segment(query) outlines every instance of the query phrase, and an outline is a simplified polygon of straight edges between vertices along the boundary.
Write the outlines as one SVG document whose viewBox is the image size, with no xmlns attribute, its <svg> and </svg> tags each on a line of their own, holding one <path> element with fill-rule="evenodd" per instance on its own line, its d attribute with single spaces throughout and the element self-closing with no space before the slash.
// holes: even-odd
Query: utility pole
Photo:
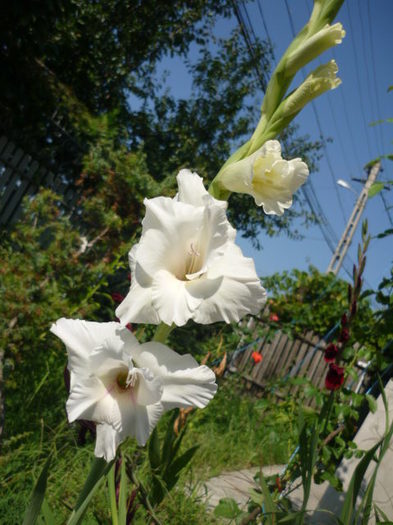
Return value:
<svg viewBox="0 0 393 525">
<path fill-rule="evenodd" d="M 334 253 L 327 269 L 327 273 L 333 272 L 336 276 L 342 264 L 352 240 L 354 234 L 365 206 L 368 197 L 368 193 L 371 186 L 375 181 L 380 169 L 380 162 L 378 162 L 370 169 L 368 178 L 358 198 L 351 215 L 347 223 L 346 227 Z"/>
</svg>

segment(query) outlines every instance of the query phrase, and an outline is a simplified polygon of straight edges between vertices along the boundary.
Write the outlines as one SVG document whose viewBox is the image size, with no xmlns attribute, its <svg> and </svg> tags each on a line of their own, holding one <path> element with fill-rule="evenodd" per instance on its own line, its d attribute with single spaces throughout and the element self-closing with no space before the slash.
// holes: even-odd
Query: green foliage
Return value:
<svg viewBox="0 0 393 525">
<path fill-rule="evenodd" d="M 26 510 L 25 516 L 23 521 L 23 525 L 34 525 L 36 522 L 42 506 L 44 499 L 46 489 L 48 473 L 52 457 L 50 455 L 45 463 L 45 464 L 34 488 L 30 502 Z"/>
<path fill-rule="evenodd" d="M 308 271 L 293 270 L 263 278 L 263 284 L 270 293 L 272 298 L 270 310 L 277 314 L 282 325 L 286 328 L 297 333 L 312 329 L 316 333 L 323 336 L 340 320 L 342 315 L 348 308 L 348 283 L 335 277 L 332 273 L 327 274 L 319 272 L 316 268 L 311 266 Z M 375 323 L 372 310 L 367 299 L 365 298 L 358 302 L 356 317 L 351 328 L 355 341 L 363 342 L 372 331 Z"/>
</svg>

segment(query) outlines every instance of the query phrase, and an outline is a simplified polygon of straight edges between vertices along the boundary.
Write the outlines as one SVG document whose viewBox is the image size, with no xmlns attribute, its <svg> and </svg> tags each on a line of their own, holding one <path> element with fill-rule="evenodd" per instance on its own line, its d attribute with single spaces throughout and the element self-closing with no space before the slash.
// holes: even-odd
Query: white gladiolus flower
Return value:
<svg viewBox="0 0 393 525">
<path fill-rule="evenodd" d="M 204 189 L 202 178 L 188 170 L 182 170 L 177 177 L 179 191 L 174 199 L 163 197 L 145 199 L 146 210 L 140 242 L 131 249 L 129 256 L 131 271 L 131 289 L 116 311 L 116 315 L 124 325 L 130 322 L 143 323 L 160 323 L 184 325 L 190 318 L 201 325 L 223 320 L 227 322 L 237 321 L 245 314 L 259 312 L 266 299 L 266 294 L 255 271 L 253 260 L 244 257 L 240 249 L 234 243 L 236 231 L 230 226 L 226 216 L 226 202 L 216 200 Z"/>
<path fill-rule="evenodd" d="M 70 373 L 70 393 L 66 406 L 69 422 L 79 419 L 91 420 L 97 423 L 97 435 L 95 453 L 96 457 L 104 457 L 108 462 L 115 458 L 117 446 L 128 436 L 134 436 L 140 445 L 144 445 L 157 422 L 165 411 L 175 407 L 205 407 L 214 395 L 217 389 L 214 373 L 206 366 L 200 366 L 191 355 L 180 355 L 161 343 L 151 342 L 140 344 L 130 331 L 115 322 L 103 323 L 89 322 L 62 318 L 52 325 L 51 331 L 61 339 L 66 346 L 68 354 L 68 366 Z"/>
<path fill-rule="evenodd" d="M 305 182 L 309 173 L 307 165 L 298 158 L 288 161 L 283 159 L 281 155 L 281 147 L 279 142 L 275 140 L 268 140 L 261 148 L 251 155 L 239 161 L 229 165 L 221 174 L 219 178 L 221 184 L 230 191 L 249 194 L 254 197 L 256 204 L 263 207 L 264 213 L 282 215 L 292 204 L 293 193 Z"/>
</svg>

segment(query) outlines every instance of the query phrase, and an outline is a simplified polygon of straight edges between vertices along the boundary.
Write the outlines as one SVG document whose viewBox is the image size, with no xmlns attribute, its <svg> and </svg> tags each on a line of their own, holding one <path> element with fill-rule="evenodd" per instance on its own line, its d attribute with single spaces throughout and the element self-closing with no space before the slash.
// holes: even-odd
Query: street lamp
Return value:
<svg viewBox="0 0 393 525">
<path fill-rule="evenodd" d="M 338 185 L 349 190 L 355 194 L 357 197 L 358 195 L 358 194 L 352 187 L 349 183 L 342 179 L 337 179 L 336 182 Z"/>
</svg>

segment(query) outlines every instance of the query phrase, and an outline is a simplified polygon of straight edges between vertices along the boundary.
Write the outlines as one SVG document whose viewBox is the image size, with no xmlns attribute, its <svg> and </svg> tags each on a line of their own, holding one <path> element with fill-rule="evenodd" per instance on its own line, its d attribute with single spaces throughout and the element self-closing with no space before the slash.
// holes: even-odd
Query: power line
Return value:
<svg viewBox="0 0 393 525">
<path fill-rule="evenodd" d="M 368 14 L 367 18 L 368 24 L 370 44 L 371 58 L 373 75 L 373 81 L 375 93 L 375 98 L 377 109 L 377 119 L 382 119 L 382 112 L 381 112 L 379 96 L 376 79 L 376 65 L 374 47 L 374 42 L 372 30 L 371 17 L 370 0 L 368 0 L 367 4 Z M 378 126 L 379 131 L 380 133 L 380 137 L 382 149 L 382 154 L 384 149 L 383 140 L 382 127 Z"/>
<path fill-rule="evenodd" d="M 357 4 L 358 9 L 358 13 L 360 21 L 361 33 L 362 37 L 361 39 L 363 51 L 363 60 L 367 70 L 369 70 L 369 67 L 367 67 L 368 58 L 367 54 L 366 41 L 366 32 L 363 17 L 362 11 L 360 5 L 360 1 Z M 371 120 L 377 120 L 377 111 L 375 107 L 375 101 L 371 91 L 370 75 L 366 75 L 366 83 L 368 95 L 369 102 L 369 106 L 371 109 Z M 378 137 L 376 133 L 372 133 L 376 144 L 376 149 L 379 149 L 378 141 Z M 370 122 L 367 129 L 370 130 Z"/>
<path fill-rule="evenodd" d="M 354 35 L 355 35 L 353 27 L 352 20 L 349 8 L 347 2 L 347 10 L 350 27 L 351 32 L 352 36 L 351 40 L 352 48 L 355 60 L 355 71 L 357 82 L 357 86 L 359 94 L 361 105 L 361 113 L 363 121 L 367 145 L 369 152 L 369 158 L 372 159 L 371 147 L 367 130 L 367 126 L 364 111 L 364 107 L 365 107 L 363 98 L 362 93 L 360 79 L 359 75 L 360 65 L 357 54 L 356 47 L 354 43 Z"/>
<path fill-rule="evenodd" d="M 254 67 L 256 71 L 257 78 L 261 86 L 262 91 L 265 92 L 267 84 L 265 79 L 261 71 L 260 72 L 259 64 L 256 58 L 253 45 L 247 27 L 240 9 L 236 0 L 232 2 L 234 12 L 245 41 L 247 47 L 250 55 L 254 63 Z M 246 12 L 247 10 L 243 2 L 240 2 L 240 6 L 241 4 Z M 250 21 L 248 17 L 249 23 Z"/>
</svg>

